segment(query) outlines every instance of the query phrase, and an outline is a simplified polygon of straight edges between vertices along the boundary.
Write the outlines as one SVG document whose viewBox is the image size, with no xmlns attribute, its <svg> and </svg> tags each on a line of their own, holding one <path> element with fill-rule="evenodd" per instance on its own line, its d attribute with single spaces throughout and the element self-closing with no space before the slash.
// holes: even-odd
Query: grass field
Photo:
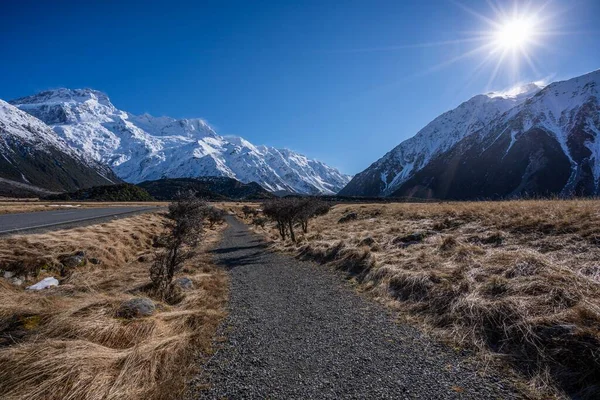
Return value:
<svg viewBox="0 0 600 400">
<path fill-rule="evenodd" d="M 403 318 L 458 346 L 477 349 L 484 360 L 510 366 L 528 381 L 529 391 L 543 397 L 560 391 L 588 398 L 600 398 L 600 200 L 549 201 L 470 202 L 458 203 L 337 205 L 328 214 L 311 221 L 308 233 L 301 235 L 297 243 L 281 241 L 272 225 L 253 228 L 271 239 L 274 248 L 294 253 L 299 257 L 333 265 L 348 272 L 361 290 L 399 311 Z M 242 216 L 239 204 L 231 203 L 224 206 Z M 339 222 L 341 217 L 353 214 L 346 222 Z"/>
<path fill-rule="evenodd" d="M 32 201 L 0 199 L 0 215 L 4 214 L 46 211 L 57 210 L 71 208 L 93 208 L 98 207 L 102 208 L 107 207 L 130 206 L 144 206 L 149 207 L 153 206 L 160 207 L 165 206 L 169 203 L 163 202 L 70 202 L 56 201 L 54 202 L 30 200 Z"/>
<path fill-rule="evenodd" d="M 181 275 L 191 278 L 195 286 L 177 304 L 169 304 L 155 300 L 157 310 L 150 317 L 127 319 L 118 317 L 117 311 L 122 301 L 144 295 L 142 288 L 149 283 L 148 267 L 152 261 L 154 237 L 162 230 L 162 216 L 158 214 L 145 214 L 96 225 L 41 234 L 11 236 L 0 240 L 0 269 L 11 271 L 27 279 L 22 286 L 15 286 L 8 280 L 0 277 L 0 399 L 168 399 L 181 397 L 186 379 L 194 370 L 194 356 L 211 352 L 211 342 L 217 326 L 225 314 L 224 308 L 228 294 L 228 279 L 226 274 L 212 265 L 208 250 L 220 237 L 220 226 L 208 231 L 197 255 L 186 263 Z M 84 250 L 88 263 L 65 271 L 60 266 L 61 257 Z M 60 286 L 42 291 L 27 291 L 24 287 L 47 276 L 60 277 Z"/>
</svg>

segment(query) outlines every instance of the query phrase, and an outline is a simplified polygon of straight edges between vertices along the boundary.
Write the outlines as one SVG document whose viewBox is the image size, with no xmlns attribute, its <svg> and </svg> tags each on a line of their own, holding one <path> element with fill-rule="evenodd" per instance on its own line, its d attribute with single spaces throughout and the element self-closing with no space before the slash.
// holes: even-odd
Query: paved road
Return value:
<svg viewBox="0 0 600 400">
<path fill-rule="evenodd" d="M 127 207 L 84 208 L 76 209 L 66 209 L 49 211 L 25 213 L 19 213 L 0 215 L 0 234 L 4 234 L 16 232 L 43 229 L 52 229 L 56 227 L 92 221 L 109 217 L 125 216 L 129 214 L 148 211 L 157 210 L 157 207 L 133 206 Z"/>
<path fill-rule="evenodd" d="M 217 352 L 203 365 L 204 373 L 191 382 L 188 397 L 192 399 L 338 399 L 343 398 L 368 399 L 511 399 L 520 397 L 499 378 L 480 376 L 472 365 L 458 354 L 426 337 L 410 326 L 398 324 L 386 308 L 355 293 L 340 275 L 314 263 L 303 262 L 284 254 L 270 252 L 260 238 L 250 233 L 242 223 L 229 216 L 229 224 L 220 247 L 214 251 L 216 260 L 231 273 L 231 294 L 229 315 L 218 333 L 227 339 L 217 347 Z"/>
</svg>

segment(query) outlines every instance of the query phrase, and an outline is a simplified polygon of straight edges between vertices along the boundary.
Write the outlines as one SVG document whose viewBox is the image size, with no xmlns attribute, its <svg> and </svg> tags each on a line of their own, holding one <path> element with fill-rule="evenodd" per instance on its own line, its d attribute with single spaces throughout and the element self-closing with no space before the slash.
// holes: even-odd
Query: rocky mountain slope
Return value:
<svg viewBox="0 0 600 400">
<path fill-rule="evenodd" d="M 270 191 L 282 190 L 305 194 L 332 194 L 338 192 L 351 178 L 322 163 L 291 151 L 264 146 L 256 146 L 240 137 L 225 137 L 218 135 L 205 121 L 198 119 L 176 119 L 168 117 L 154 117 L 148 114 L 136 115 L 117 109 L 104 93 L 89 89 L 74 90 L 58 89 L 15 100 L 11 103 L 48 124 L 67 143 L 97 161 L 110 166 L 119 177 L 128 182 L 137 183 L 142 181 L 169 178 L 208 176 L 220 176 L 234 178 L 246 183 L 255 181 Z"/>
<path fill-rule="evenodd" d="M 37 195 L 51 191 L 74 190 L 95 185 L 112 184 L 120 181 L 110 169 L 70 148 L 67 143 L 55 134 L 46 124 L 34 117 L 5 102 L 0 99 L 0 194 L 7 195 Z"/>
<path fill-rule="evenodd" d="M 411 138 L 405 141 L 353 178 L 339 195 L 368 196 L 399 196 L 452 199 L 497 198 L 531 195 L 600 195 L 600 105 L 598 95 L 600 80 L 600 70 L 570 80 L 553 83 L 543 88 L 533 83 L 504 93 L 492 93 L 476 96 L 437 118 Z"/>
</svg>

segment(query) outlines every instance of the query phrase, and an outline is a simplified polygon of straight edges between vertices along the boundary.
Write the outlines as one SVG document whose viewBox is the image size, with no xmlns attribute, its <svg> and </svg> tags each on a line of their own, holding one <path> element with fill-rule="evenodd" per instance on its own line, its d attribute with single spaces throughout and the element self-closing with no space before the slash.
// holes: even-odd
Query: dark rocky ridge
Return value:
<svg viewBox="0 0 600 400">
<path fill-rule="evenodd" d="M 211 200 L 261 200 L 275 197 L 274 195 L 255 182 L 245 184 L 233 178 L 219 177 L 200 177 L 198 178 L 175 178 L 141 182 L 138 186 L 144 189 L 152 196 L 158 200 L 170 200 L 174 198 L 179 191 L 191 190 L 197 193 L 201 197 Z"/>
<path fill-rule="evenodd" d="M 56 148 L 51 148 L 42 149 L 34 143 L 29 143 L 10 136 L 5 132 L 0 124 L 0 171 L 0 177 L 10 181 L 27 184 L 31 186 L 56 192 L 65 191 L 72 191 L 93 186 L 111 184 L 121 181 L 107 168 L 103 171 L 104 175 L 100 174 L 97 169 L 91 167 L 82 160 L 63 152 Z M 16 192 L 12 189 L 16 186 L 0 182 L 0 192 L 10 195 L 14 193 L 35 196 L 39 195 L 39 191 L 22 189 Z"/>
</svg>

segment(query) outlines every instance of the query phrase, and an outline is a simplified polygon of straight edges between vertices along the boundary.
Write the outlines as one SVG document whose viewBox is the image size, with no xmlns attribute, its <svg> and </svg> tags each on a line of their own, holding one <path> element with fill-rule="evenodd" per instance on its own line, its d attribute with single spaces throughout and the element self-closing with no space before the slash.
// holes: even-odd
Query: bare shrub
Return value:
<svg viewBox="0 0 600 400">
<path fill-rule="evenodd" d="M 259 213 L 257 209 L 252 207 L 248 205 L 244 205 L 241 209 L 242 213 L 243 213 L 245 218 L 258 215 L 258 213 Z"/>
<path fill-rule="evenodd" d="M 213 228 L 215 224 L 220 224 L 224 222 L 225 218 L 225 212 L 222 210 L 215 207 L 208 207 L 206 211 L 206 217 L 209 223 L 209 228 Z"/>
<path fill-rule="evenodd" d="M 280 198 L 267 201 L 263 204 L 262 208 L 265 215 L 276 223 L 279 234 L 282 240 L 285 240 L 288 235 L 294 243 L 296 240 L 296 235 L 294 229 L 296 223 L 300 224 L 301 228 L 304 233 L 308 233 L 308 225 L 310 219 L 321 215 L 325 215 L 331 208 L 330 204 L 313 198 Z"/>
<path fill-rule="evenodd" d="M 304 198 L 299 201 L 298 208 L 299 208 L 297 218 L 301 226 L 304 233 L 308 233 L 308 228 L 309 220 L 316 217 L 320 216 L 325 215 L 329 212 L 331 208 L 331 204 L 329 203 L 312 198 Z"/>
<path fill-rule="evenodd" d="M 295 216 L 294 213 L 296 205 L 296 199 L 288 198 L 283 198 L 281 199 L 274 199 L 263 203 L 262 208 L 265 216 L 275 222 L 279 234 L 282 240 L 285 240 L 289 232 L 290 235 L 293 241 L 295 241 L 295 237 L 293 229 L 293 225 Z"/>
<path fill-rule="evenodd" d="M 179 193 L 178 199 L 169 205 L 169 210 L 166 216 L 165 227 L 167 231 L 162 237 L 161 243 L 164 243 L 164 248 L 155 254 L 155 259 L 150 269 L 150 276 L 152 283 L 152 290 L 158 296 L 164 299 L 168 298 L 172 288 L 171 284 L 174 276 L 181 268 L 185 260 L 191 258 L 194 254 L 194 248 L 200 240 L 203 229 L 203 221 L 207 213 L 207 204 L 201 200 L 192 192 Z"/>
</svg>

